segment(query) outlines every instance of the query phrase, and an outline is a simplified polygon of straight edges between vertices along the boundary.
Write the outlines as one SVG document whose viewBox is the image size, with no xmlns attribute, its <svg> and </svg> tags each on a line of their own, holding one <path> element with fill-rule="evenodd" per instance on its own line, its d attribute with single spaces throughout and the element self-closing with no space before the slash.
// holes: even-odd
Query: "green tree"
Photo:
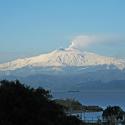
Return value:
<svg viewBox="0 0 125 125">
<path fill-rule="evenodd" d="M 113 125 L 114 122 L 114 125 L 116 121 L 121 120 L 122 120 L 124 115 L 124 111 L 118 106 L 108 106 L 103 112 L 102 117 L 103 115 L 103 118 Z"/>
<path fill-rule="evenodd" d="M 0 81 L 0 125 L 77 125 L 81 124 L 81 121 L 74 117 L 70 117 L 66 116 L 63 110 L 63 107 L 51 100 L 51 95 L 48 93 L 50 92 L 45 90 L 41 88 L 39 88 L 35 89 L 28 86 L 22 85 L 18 80 L 16 81 L 12 81 L 2 80 L 4 81 Z"/>
<path fill-rule="evenodd" d="M 61 100 L 63 99 L 58 99 L 54 101 L 57 101 L 55 102 L 63 106 L 67 109 L 78 110 L 82 110 L 82 104 L 78 101 L 74 99 L 67 99 Z"/>
</svg>

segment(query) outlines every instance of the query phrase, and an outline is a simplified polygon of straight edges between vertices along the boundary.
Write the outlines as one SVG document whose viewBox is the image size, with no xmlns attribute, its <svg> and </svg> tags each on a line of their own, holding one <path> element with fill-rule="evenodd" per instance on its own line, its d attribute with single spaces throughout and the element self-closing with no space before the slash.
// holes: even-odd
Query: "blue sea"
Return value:
<svg viewBox="0 0 125 125">
<path fill-rule="evenodd" d="M 120 106 L 124 111 L 125 109 L 125 91 L 89 91 L 79 92 L 75 91 L 77 92 L 71 92 L 60 91 L 56 92 L 52 92 L 53 97 L 56 98 L 62 98 L 60 99 L 71 98 L 79 101 L 84 105 L 93 105 L 102 106 L 100 107 L 105 108 L 110 105 L 113 106 Z"/>
</svg>

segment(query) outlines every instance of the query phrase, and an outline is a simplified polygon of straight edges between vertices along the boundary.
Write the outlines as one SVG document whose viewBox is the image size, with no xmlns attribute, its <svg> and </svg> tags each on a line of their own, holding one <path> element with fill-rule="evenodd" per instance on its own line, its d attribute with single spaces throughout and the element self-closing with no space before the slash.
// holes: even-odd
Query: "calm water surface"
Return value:
<svg viewBox="0 0 125 125">
<path fill-rule="evenodd" d="M 83 105 L 97 105 L 103 107 L 105 107 L 110 105 L 114 106 L 115 105 L 121 106 L 125 111 L 125 92 L 123 91 L 114 91 L 116 92 L 110 91 L 104 91 L 104 92 L 102 91 L 98 92 L 100 91 L 96 92 L 96 91 L 91 92 L 93 91 L 79 92 L 68 92 L 60 91 L 58 92 L 52 92 L 53 97 L 56 98 L 73 98 L 80 101 Z"/>
</svg>

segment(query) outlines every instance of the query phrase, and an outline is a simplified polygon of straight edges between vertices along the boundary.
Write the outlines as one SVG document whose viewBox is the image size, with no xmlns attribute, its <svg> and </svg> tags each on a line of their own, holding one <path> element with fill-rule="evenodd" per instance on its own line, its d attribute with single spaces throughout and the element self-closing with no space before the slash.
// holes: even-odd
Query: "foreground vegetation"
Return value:
<svg viewBox="0 0 125 125">
<path fill-rule="evenodd" d="M 87 124 L 84 120 L 84 123 L 76 117 L 74 116 L 68 116 L 64 113 L 66 112 L 72 108 L 72 110 L 83 110 L 83 112 L 86 108 L 86 111 L 94 112 L 103 111 L 102 118 L 107 121 L 105 125 L 116 125 L 114 124 L 118 122 L 116 121 L 122 121 L 119 123 L 121 123 L 125 124 L 125 112 L 118 106 L 110 106 L 108 107 L 104 110 L 101 108 L 97 106 L 95 107 L 91 106 L 84 106 L 80 103 L 77 101 L 73 99 L 59 100 L 51 100 L 52 96 L 50 95 L 49 91 L 45 90 L 42 88 L 37 88 L 37 89 L 26 86 L 22 84 L 18 81 L 12 81 L 2 80 L 4 81 L 0 81 L 0 125 L 91 125 L 91 124 L 95 125 L 99 125 L 99 123 L 91 123 Z"/>
<path fill-rule="evenodd" d="M 66 116 L 63 110 L 63 107 L 60 105 L 51 100 L 51 96 L 49 93 L 49 91 L 47 91 L 41 88 L 34 89 L 27 86 L 23 85 L 18 81 L 8 81 L 4 80 L 0 82 L 0 125 L 80 125 L 83 123 L 75 117 L 71 116 Z"/>
</svg>

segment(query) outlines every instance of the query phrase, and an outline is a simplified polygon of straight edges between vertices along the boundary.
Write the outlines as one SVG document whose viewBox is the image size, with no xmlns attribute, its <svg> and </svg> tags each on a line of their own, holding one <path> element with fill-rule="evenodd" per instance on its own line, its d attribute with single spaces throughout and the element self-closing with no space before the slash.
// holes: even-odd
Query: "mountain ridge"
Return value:
<svg viewBox="0 0 125 125">
<path fill-rule="evenodd" d="M 1 64 L 0 65 L 0 71 L 14 70 L 26 67 L 44 67 L 42 68 L 49 67 L 68 67 L 87 67 L 96 66 L 101 65 L 99 66 L 106 65 L 107 65 L 107 69 L 111 67 L 112 65 L 121 70 L 125 69 L 125 60 L 121 59 L 117 59 L 112 57 L 101 56 L 97 54 L 89 52 L 84 51 L 83 53 L 82 51 L 75 49 L 64 49 L 60 48 L 62 49 L 55 50 L 51 52 L 46 54 L 42 54 L 38 56 L 21 59 L 18 59 L 7 63 Z"/>
<path fill-rule="evenodd" d="M 55 50 L 51 52 L 46 54 L 42 54 L 38 56 L 28 58 L 20 59 L 15 60 L 7 63 L 1 64 L 0 65 L 0 80 L 4 79 L 13 80 L 18 79 L 24 83 L 30 83 L 28 84 L 34 87 L 36 87 L 41 86 L 45 88 L 50 89 L 53 91 L 62 90 L 76 90 L 76 89 L 80 91 L 85 90 L 101 90 L 106 89 L 117 90 L 123 89 L 124 91 L 125 86 L 124 81 L 125 83 L 125 60 L 119 59 L 118 59 L 111 57 L 101 56 L 97 54 L 89 52 L 81 51 L 72 48 L 64 49 L 60 48 L 62 49 Z"/>
</svg>

